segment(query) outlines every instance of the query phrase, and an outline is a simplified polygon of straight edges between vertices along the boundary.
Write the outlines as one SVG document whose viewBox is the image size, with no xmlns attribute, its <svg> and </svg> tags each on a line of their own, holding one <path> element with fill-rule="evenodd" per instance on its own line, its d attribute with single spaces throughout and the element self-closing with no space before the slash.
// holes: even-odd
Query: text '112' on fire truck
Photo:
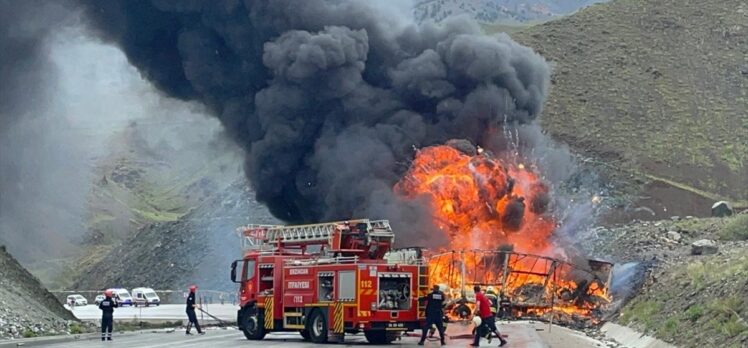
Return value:
<svg viewBox="0 0 748 348">
<path fill-rule="evenodd" d="M 251 225 L 240 229 L 243 239 L 244 254 L 242 260 L 234 261 L 231 266 L 231 280 L 240 284 L 239 295 L 241 308 L 238 312 L 238 326 L 249 340 L 262 340 L 267 332 L 290 331 L 300 332 L 303 337 L 316 343 L 342 342 L 346 333 L 350 334 L 363 332 L 370 343 L 383 344 L 392 342 L 404 332 L 420 328 L 424 322 L 425 303 L 419 303 L 416 297 L 425 295 L 429 290 L 428 267 L 418 248 L 393 250 L 394 234 L 387 220 L 362 220 L 347 221 L 295 226 Z"/>
</svg>

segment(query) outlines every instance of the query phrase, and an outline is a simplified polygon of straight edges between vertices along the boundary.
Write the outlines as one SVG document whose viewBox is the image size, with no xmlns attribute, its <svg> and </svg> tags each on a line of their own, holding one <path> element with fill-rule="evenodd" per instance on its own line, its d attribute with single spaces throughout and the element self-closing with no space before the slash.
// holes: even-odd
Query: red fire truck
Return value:
<svg viewBox="0 0 748 348">
<path fill-rule="evenodd" d="M 388 221 L 362 219 L 300 226 L 251 225 L 240 229 L 243 239 L 244 255 L 242 260 L 234 261 L 231 266 L 231 280 L 240 284 L 239 295 L 241 308 L 238 312 L 238 326 L 249 340 L 262 340 L 267 332 L 297 331 L 306 339 L 318 343 L 343 341 L 345 335 L 363 332 L 369 342 L 379 344 L 390 343 L 404 332 L 420 328 L 424 320 L 424 305 L 416 299 L 428 293 L 428 267 L 418 248 L 396 250 L 392 249 L 395 236 Z"/>
</svg>

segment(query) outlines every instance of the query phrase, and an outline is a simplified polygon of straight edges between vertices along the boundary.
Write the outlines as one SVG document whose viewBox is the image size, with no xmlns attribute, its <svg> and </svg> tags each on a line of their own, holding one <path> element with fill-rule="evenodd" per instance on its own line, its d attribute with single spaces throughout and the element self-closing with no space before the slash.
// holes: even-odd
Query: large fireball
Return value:
<svg viewBox="0 0 748 348">
<path fill-rule="evenodd" d="M 530 167 L 511 161 L 503 161 L 489 153 L 476 148 L 465 141 L 451 141 L 446 145 L 428 147 L 418 151 L 410 169 L 394 187 L 395 192 L 407 199 L 427 197 L 431 205 L 431 210 L 435 224 L 449 239 L 450 245 L 434 252 L 429 262 L 431 282 L 448 285 L 454 296 L 463 296 L 471 284 L 494 285 L 510 297 L 517 314 L 538 316 L 549 314 L 589 317 L 600 304 L 609 303 L 605 279 L 588 269 L 583 277 L 575 274 L 576 266 L 550 257 L 564 250 L 553 244 L 552 234 L 556 223 L 547 211 L 550 203 L 548 187 Z"/>
<path fill-rule="evenodd" d="M 543 253 L 550 247 L 549 240 L 554 227 L 554 220 L 545 214 L 548 204 L 548 188 L 535 173 L 525 166 L 504 163 L 486 151 L 461 151 L 449 145 L 426 147 L 418 152 L 410 169 L 394 188 L 396 192 L 407 198 L 426 196 L 430 198 L 432 214 L 437 226 L 449 237 L 451 249 L 495 249 L 504 245 L 512 245 L 515 251 Z"/>
</svg>

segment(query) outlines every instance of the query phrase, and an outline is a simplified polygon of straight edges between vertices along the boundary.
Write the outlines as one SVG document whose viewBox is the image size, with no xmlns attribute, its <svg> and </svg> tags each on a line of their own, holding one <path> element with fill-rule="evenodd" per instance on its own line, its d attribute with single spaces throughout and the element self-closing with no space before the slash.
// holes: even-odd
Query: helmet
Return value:
<svg viewBox="0 0 748 348">
<path fill-rule="evenodd" d="M 190 292 L 195 292 L 197 290 L 197 286 L 195 285 L 191 285 L 189 288 Z"/>
<path fill-rule="evenodd" d="M 472 320 L 475 326 L 480 326 L 482 322 L 481 318 L 478 316 L 474 316 Z"/>
<path fill-rule="evenodd" d="M 487 292 L 494 292 L 494 287 L 492 286 L 488 286 L 487 288 Z"/>
<path fill-rule="evenodd" d="M 104 290 L 104 295 L 107 297 L 112 297 L 113 293 L 113 291 L 109 289 L 105 291 Z"/>
</svg>

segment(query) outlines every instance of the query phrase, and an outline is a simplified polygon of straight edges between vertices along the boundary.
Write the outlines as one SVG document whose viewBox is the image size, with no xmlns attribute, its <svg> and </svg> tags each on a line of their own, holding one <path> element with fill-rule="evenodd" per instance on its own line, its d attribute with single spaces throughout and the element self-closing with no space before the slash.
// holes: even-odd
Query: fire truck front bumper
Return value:
<svg viewBox="0 0 748 348">
<path fill-rule="evenodd" d="M 421 329 L 425 322 L 413 321 L 407 321 L 405 322 L 374 322 L 370 324 L 370 330 L 400 331 L 411 331 Z"/>
</svg>

